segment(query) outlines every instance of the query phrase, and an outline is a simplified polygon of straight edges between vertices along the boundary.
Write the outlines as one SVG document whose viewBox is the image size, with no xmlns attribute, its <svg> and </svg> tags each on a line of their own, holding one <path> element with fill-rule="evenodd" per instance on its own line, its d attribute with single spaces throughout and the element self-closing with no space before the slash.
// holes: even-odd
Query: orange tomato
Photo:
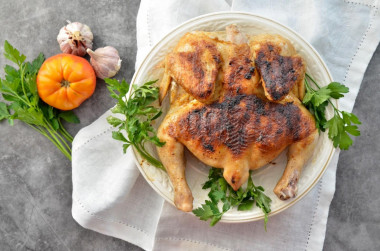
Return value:
<svg viewBox="0 0 380 251">
<path fill-rule="evenodd" d="M 70 110 L 78 107 L 81 103 L 92 95 L 95 89 L 96 83 L 96 76 L 92 67 L 88 61 L 83 58 L 69 54 L 58 54 L 47 59 L 42 65 L 37 76 L 37 87 L 40 98 L 49 105 L 62 110 Z"/>
</svg>

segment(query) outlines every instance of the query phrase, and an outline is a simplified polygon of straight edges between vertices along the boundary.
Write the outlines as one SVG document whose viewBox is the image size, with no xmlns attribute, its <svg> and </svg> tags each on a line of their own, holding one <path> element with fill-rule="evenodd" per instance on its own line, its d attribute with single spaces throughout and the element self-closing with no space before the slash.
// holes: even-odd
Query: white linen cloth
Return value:
<svg viewBox="0 0 380 251">
<path fill-rule="evenodd" d="M 111 113 L 107 112 L 92 124 L 81 130 L 76 136 L 73 143 L 73 199 L 72 214 L 74 219 L 84 227 L 131 242 L 147 250 L 322 250 L 329 208 L 335 189 L 335 177 L 339 151 L 335 154 L 326 172 L 320 181 L 308 195 L 293 207 L 269 219 L 268 232 L 264 232 L 263 221 L 238 224 L 219 223 L 213 228 L 189 214 L 183 213 L 164 201 L 143 179 L 135 165 L 130 151 L 123 156 L 121 144 L 111 138 L 111 128 L 104 119 Z M 219 11 L 243 11 L 261 15 L 280 22 L 292 28 L 299 33 L 315 47 L 327 64 L 335 80 L 349 86 L 350 92 L 340 103 L 340 107 L 348 112 L 352 110 L 365 70 L 380 39 L 380 29 L 379 0 L 355 0 L 351 1 L 337 0 L 324 0 L 306 1 L 302 0 L 284 1 L 236 0 L 232 1 L 214 0 L 183 0 L 169 1 L 142 0 L 137 19 L 137 35 L 138 49 L 136 65 L 140 63 L 151 47 L 165 34 L 184 21 L 202 14 Z"/>
</svg>

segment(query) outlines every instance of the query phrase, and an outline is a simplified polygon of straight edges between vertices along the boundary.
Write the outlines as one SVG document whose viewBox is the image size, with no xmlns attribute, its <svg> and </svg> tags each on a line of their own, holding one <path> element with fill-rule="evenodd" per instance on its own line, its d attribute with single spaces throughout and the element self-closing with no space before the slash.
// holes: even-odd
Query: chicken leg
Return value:
<svg viewBox="0 0 380 251">
<path fill-rule="evenodd" d="M 192 211 L 193 205 L 193 197 L 190 189 L 186 181 L 185 173 L 185 169 L 186 163 L 184 155 L 184 146 L 166 133 L 167 126 L 161 126 L 158 132 L 158 136 L 162 141 L 166 142 L 164 146 L 157 148 L 160 158 L 168 173 L 170 179 L 174 188 L 174 203 L 177 208 L 183 211 L 188 212 Z"/>
<path fill-rule="evenodd" d="M 315 147 L 316 142 L 318 138 L 318 131 L 316 130 L 305 138 L 300 141 L 296 142 L 289 146 L 289 149 L 287 154 L 288 160 L 286 167 L 282 176 L 273 190 L 276 195 L 282 200 L 286 200 L 290 198 L 294 198 L 297 194 L 298 188 L 297 184 L 304 165 L 311 156 Z"/>
</svg>

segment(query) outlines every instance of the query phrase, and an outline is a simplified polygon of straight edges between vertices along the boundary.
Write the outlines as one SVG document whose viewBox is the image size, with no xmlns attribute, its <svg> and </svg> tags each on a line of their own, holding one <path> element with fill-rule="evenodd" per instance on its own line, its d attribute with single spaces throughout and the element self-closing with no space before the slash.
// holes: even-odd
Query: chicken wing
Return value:
<svg viewBox="0 0 380 251">
<path fill-rule="evenodd" d="M 255 56 L 255 62 L 259 70 L 263 80 L 263 87 L 267 98 L 272 101 L 277 101 L 283 99 L 292 89 L 294 94 L 302 100 L 305 92 L 304 85 L 305 64 L 303 59 L 296 52 L 290 41 L 278 35 L 262 34 L 251 38 L 250 45 Z"/>
</svg>

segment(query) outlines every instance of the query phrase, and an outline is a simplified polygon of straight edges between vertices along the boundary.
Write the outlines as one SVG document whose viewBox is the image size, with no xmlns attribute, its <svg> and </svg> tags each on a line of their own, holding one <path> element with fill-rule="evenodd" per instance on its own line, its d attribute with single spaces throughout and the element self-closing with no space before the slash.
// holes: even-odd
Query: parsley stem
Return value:
<svg viewBox="0 0 380 251">
<path fill-rule="evenodd" d="M 26 100 L 28 106 L 29 105 L 30 107 L 34 107 L 31 104 L 29 99 L 27 95 L 26 96 L 26 92 L 24 82 L 24 71 L 23 64 L 22 64 L 18 67 L 20 67 L 20 76 L 22 89 Z"/>
<path fill-rule="evenodd" d="M 321 88 L 313 78 L 307 73 L 305 73 L 306 76 L 320 89 Z"/>
<path fill-rule="evenodd" d="M 54 130 L 51 125 L 47 122 L 48 128 L 49 126 L 48 130 L 51 135 L 55 138 L 57 142 L 59 142 L 62 147 L 68 150 L 71 155 L 71 149 L 69 145 L 67 143 L 60 135 L 57 131 Z M 62 144 L 63 141 L 63 146 Z"/>
<path fill-rule="evenodd" d="M 65 138 L 71 143 L 72 143 L 73 139 L 73 138 L 66 130 L 63 126 L 63 125 L 60 119 L 58 119 L 58 122 L 60 126 L 60 128 L 58 129 Z"/>
<path fill-rule="evenodd" d="M 68 141 L 71 143 L 72 143 L 73 139 L 71 135 L 70 135 L 66 132 L 60 128 L 58 130 L 63 137 Z"/>
<path fill-rule="evenodd" d="M 28 105 L 27 101 L 21 97 L 15 92 L 14 92 L 11 90 L 9 90 L 9 92 L 7 94 L 17 98 L 21 100 L 25 105 Z M 9 94 L 11 93 L 15 95 L 13 95 Z"/>
<path fill-rule="evenodd" d="M 309 74 L 305 73 L 306 77 L 310 79 L 320 90 L 321 88 L 317 83 Z M 331 101 L 329 98 L 328 101 L 332 106 L 334 108 L 334 112 L 338 114 L 338 116 L 340 112 Z M 307 86 L 308 91 L 311 90 L 313 91 L 311 92 L 315 92 L 316 91 L 312 88 L 311 87 L 305 77 L 306 88 Z"/>
<path fill-rule="evenodd" d="M 71 149 L 69 145 L 66 142 L 59 134 L 58 132 L 54 130 L 54 129 L 46 118 L 44 118 L 44 123 L 45 121 L 46 126 L 45 126 L 48 131 L 53 138 L 58 142 L 61 147 L 67 151 L 69 151 L 69 154 L 71 154 Z M 63 143 L 65 145 L 62 145 L 62 141 Z"/>
<path fill-rule="evenodd" d="M 143 148 L 144 147 L 140 148 L 141 147 L 137 144 L 133 144 L 133 145 L 136 149 L 143 157 L 145 159 L 150 163 L 158 168 L 162 169 L 162 170 L 166 171 L 166 170 L 163 166 L 161 162 L 153 158 L 144 151 L 142 150 Z"/>
<path fill-rule="evenodd" d="M 54 132 L 61 142 L 63 142 L 64 145 L 71 155 L 71 148 L 63 137 L 56 131 L 54 131 Z"/>
<path fill-rule="evenodd" d="M 146 143 L 145 142 L 141 143 L 141 148 L 140 148 L 142 152 L 143 152 L 147 155 L 149 155 L 149 154 L 144 147 L 144 143 Z"/>
<path fill-rule="evenodd" d="M 71 151 L 70 147 L 68 146 L 66 142 L 63 141 L 65 144 L 67 148 L 67 150 L 63 144 L 62 146 L 62 142 L 57 138 L 57 136 L 60 137 L 58 133 L 54 131 L 50 130 L 47 128 L 46 128 L 48 132 L 57 144 L 59 145 L 60 149 L 65 150 L 63 151 L 70 155 L 71 155 Z M 70 152 L 68 152 L 69 150 Z"/>
</svg>

